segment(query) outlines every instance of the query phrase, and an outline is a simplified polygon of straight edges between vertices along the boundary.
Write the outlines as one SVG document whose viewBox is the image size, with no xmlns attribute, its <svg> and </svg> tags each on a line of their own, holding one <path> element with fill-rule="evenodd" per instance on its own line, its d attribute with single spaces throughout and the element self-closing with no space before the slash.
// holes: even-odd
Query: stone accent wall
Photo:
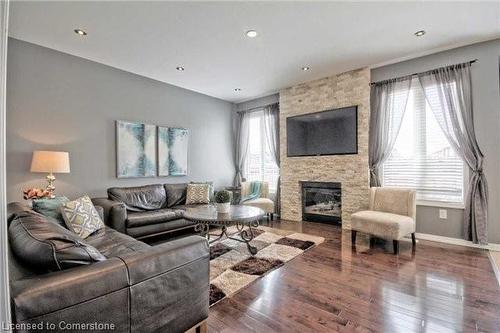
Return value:
<svg viewBox="0 0 500 333">
<path fill-rule="evenodd" d="M 342 183 L 342 222 L 344 228 L 350 229 L 350 215 L 359 210 L 367 208 L 369 199 L 368 142 L 370 91 L 369 87 L 370 77 L 370 69 L 363 68 L 287 88 L 280 92 L 280 142 L 281 154 L 280 158 L 282 219 L 297 221 L 302 221 L 301 193 L 299 181 L 329 181 Z M 310 113 L 329 109 L 344 107 L 358 105 L 358 155 L 319 156 L 315 157 L 287 157 L 286 117 Z"/>
</svg>

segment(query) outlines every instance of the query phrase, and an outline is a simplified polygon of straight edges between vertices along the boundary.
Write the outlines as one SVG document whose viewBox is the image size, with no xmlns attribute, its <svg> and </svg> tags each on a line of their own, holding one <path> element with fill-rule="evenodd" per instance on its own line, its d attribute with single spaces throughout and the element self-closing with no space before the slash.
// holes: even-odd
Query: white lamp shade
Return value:
<svg viewBox="0 0 500 333">
<path fill-rule="evenodd" d="M 57 173 L 70 173 L 69 152 L 43 151 L 34 151 L 31 164 L 31 172 Z"/>
</svg>

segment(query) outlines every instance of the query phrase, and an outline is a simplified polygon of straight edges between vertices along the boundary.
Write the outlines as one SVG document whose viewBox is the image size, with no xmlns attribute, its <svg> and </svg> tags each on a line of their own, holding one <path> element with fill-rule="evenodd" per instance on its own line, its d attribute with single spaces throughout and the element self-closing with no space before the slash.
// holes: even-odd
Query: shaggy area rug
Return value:
<svg viewBox="0 0 500 333">
<path fill-rule="evenodd" d="M 261 226 L 254 231 L 255 238 L 250 243 L 259 250 L 254 257 L 249 254 L 246 244 L 230 239 L 223 239 L 212 244 L 210 248 L 210 302 L 211 306 L 223 299 L 229 297 L 254 281 L 306 251 L 312 247 L 323 242 L 324 238 L 301 233 Z M 227 229 L 229 234 L 236 232 L 236 227 L 231 227 Z"/>
</svg>

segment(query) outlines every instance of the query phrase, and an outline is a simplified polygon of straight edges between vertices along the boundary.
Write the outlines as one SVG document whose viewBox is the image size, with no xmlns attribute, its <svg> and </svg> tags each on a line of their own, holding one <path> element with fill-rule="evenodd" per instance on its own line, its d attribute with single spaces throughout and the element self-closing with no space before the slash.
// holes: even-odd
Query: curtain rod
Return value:
<svg viewBox="0 0 500 333">
<path fill-rule="evenodd" d="M 266 105 L 255 107 L 248 109 L 237 111 L 237 113 L 248 112 L 255 112 L 259 110 L 263 109 L 269 106 L 275 105 L 279 105 L 279 102 L 275 102 L 277 103 L 271 103 Z"/>
<path fill-rule="evenodd" d="M 394 80 L 397 80 L 412 77 L 417 76 L 423 74 L 430 73 L 439 69 L 454 66 L 465 64 L 472 64 L 478 61 L 478 59 L 473 59 L 473 60 L 466 62 L 458 64 L 445 66 L 438 68 L 422 72 L 419 72 L 390 79 L 378 81 L 376 82 L 371 82 L 369 85 L 371 86 L 377 84 Z"/>
</svg>

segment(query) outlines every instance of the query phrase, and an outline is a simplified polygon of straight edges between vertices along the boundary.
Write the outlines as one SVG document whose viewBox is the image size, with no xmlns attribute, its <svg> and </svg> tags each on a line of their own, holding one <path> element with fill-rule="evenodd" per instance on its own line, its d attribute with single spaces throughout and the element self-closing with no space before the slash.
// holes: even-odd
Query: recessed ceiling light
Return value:
<svg viewBox="0 0 500 333">
<path fill-rule="evenodd" d="M 240 92 L 241 90 L 241 88 L 235 88 L 234 91 L 236 92 Z"/>
<path fill-rule="evenodd" d="M 176 67 L 176 70 L 179 71 L 183 71 L 186 69 L 184 67 L 180 66 Z"/>
<path fill-rule="evenodd" d="M 79 35 L 82 36 L 86 36 L 87 34 L 87 32 L 81 29 L 74 29 L 74 32 Z"/>
<path fill-rule="evenodd" d="M 305 66 L 301 68 L 303 71 L 307 71 L 311 69 L 309 68 L 311 67 Z"/>
<path fill-rule="evenodd" d="M 246 33 L 247 37 L 254 38 L 258 35 L 257 31 L 253 30 L 248 30 Z"/>
<path fill-rule="evenodd" d="M 420 37 L 426 34 L 427 33 L 423 30 L 421 30 L 414 33 L 415 36 Z"/>
</svg>

